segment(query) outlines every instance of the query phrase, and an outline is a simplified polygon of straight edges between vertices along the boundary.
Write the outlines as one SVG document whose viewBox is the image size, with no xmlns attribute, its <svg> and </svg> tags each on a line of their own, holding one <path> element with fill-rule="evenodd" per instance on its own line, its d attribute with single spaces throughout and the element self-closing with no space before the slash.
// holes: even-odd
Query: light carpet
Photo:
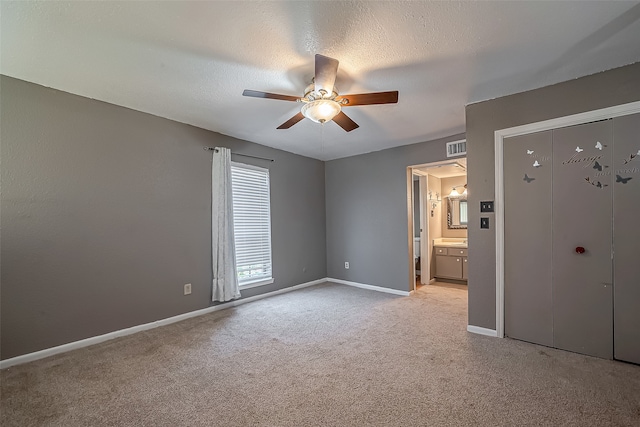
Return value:
<svg viewBox="0 0 640 427">
<path fill-rule="evenodd" d="M 599 359 L 512 340 L 467 333 L 467 294 L 464 286 L 426 286 L 409 298 L 328 283 L 261 300 L 1 371 L 0 422 L 2 426 L 473 426 L 571 425 L 575 426 L 640 425 L 640 366 Z"/>
</svg>

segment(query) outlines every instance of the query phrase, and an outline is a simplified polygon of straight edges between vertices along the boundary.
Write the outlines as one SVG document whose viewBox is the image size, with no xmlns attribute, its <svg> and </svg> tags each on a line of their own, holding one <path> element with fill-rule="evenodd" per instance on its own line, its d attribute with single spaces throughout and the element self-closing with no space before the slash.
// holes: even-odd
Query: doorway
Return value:
<svg viewBox="0 0 640 427">
<path fill-rule="evenodd" d="M 407 191 L 410 201 L 408 228 L 409 241 L 410 291 L 415 291 L 438 280 L 456 284 L 466 285 L 467 246 L 467 219 L 466 198 L 467 194 L 466 165 L 466 158 L 457 158 L 450 160 L 410 166 L 408 170 L 408 186 Z"/>
</svg>

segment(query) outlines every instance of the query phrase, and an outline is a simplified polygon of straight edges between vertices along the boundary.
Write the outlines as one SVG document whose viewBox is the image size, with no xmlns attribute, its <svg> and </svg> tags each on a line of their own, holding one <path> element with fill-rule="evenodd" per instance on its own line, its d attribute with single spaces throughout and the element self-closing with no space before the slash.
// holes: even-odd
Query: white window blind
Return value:
<svg viewBox="0 0 640 427">
<path fill-rule="evenodd" d="M 273 282 L 272 275 L 271 244 L 269 170 L 233 162 L 231 167 L 232 179 L 235 245 L 238 281 L 240 286 L 265 284 Z"/>
</svg>

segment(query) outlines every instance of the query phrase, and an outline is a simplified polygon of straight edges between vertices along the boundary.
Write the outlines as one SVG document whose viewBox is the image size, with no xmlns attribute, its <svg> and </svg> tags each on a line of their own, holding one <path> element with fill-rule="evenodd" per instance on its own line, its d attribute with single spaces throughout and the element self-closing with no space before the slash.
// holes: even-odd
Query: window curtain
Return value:
<svg viewBox="0 0 640 427">
<path fill-rule="evenodd" d="M 236 270 L 233 216 L 233 206 L 231 172 L 231 152 L 228 148 L 217 147 L 213 150 L 212 173 L 212 271 L 213 275 L 212 290 L 212 300 L 222 302 L 241 297 L 240 294 Z"/>
</svg>

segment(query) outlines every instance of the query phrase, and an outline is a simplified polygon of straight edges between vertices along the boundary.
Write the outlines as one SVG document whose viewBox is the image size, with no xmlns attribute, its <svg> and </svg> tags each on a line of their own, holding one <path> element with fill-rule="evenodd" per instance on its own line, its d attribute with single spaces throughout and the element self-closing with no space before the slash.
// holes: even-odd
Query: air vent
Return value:
<svg viewBox="0 0 640 427">
<path fill-rule="evenodd" d="M 460 141 L 450 142 L 446 144 L 447 156 L 448 157 L 453 157 L 462 155 L 466 155 L 466 140 L 462 141 Z"/>
</svg>

